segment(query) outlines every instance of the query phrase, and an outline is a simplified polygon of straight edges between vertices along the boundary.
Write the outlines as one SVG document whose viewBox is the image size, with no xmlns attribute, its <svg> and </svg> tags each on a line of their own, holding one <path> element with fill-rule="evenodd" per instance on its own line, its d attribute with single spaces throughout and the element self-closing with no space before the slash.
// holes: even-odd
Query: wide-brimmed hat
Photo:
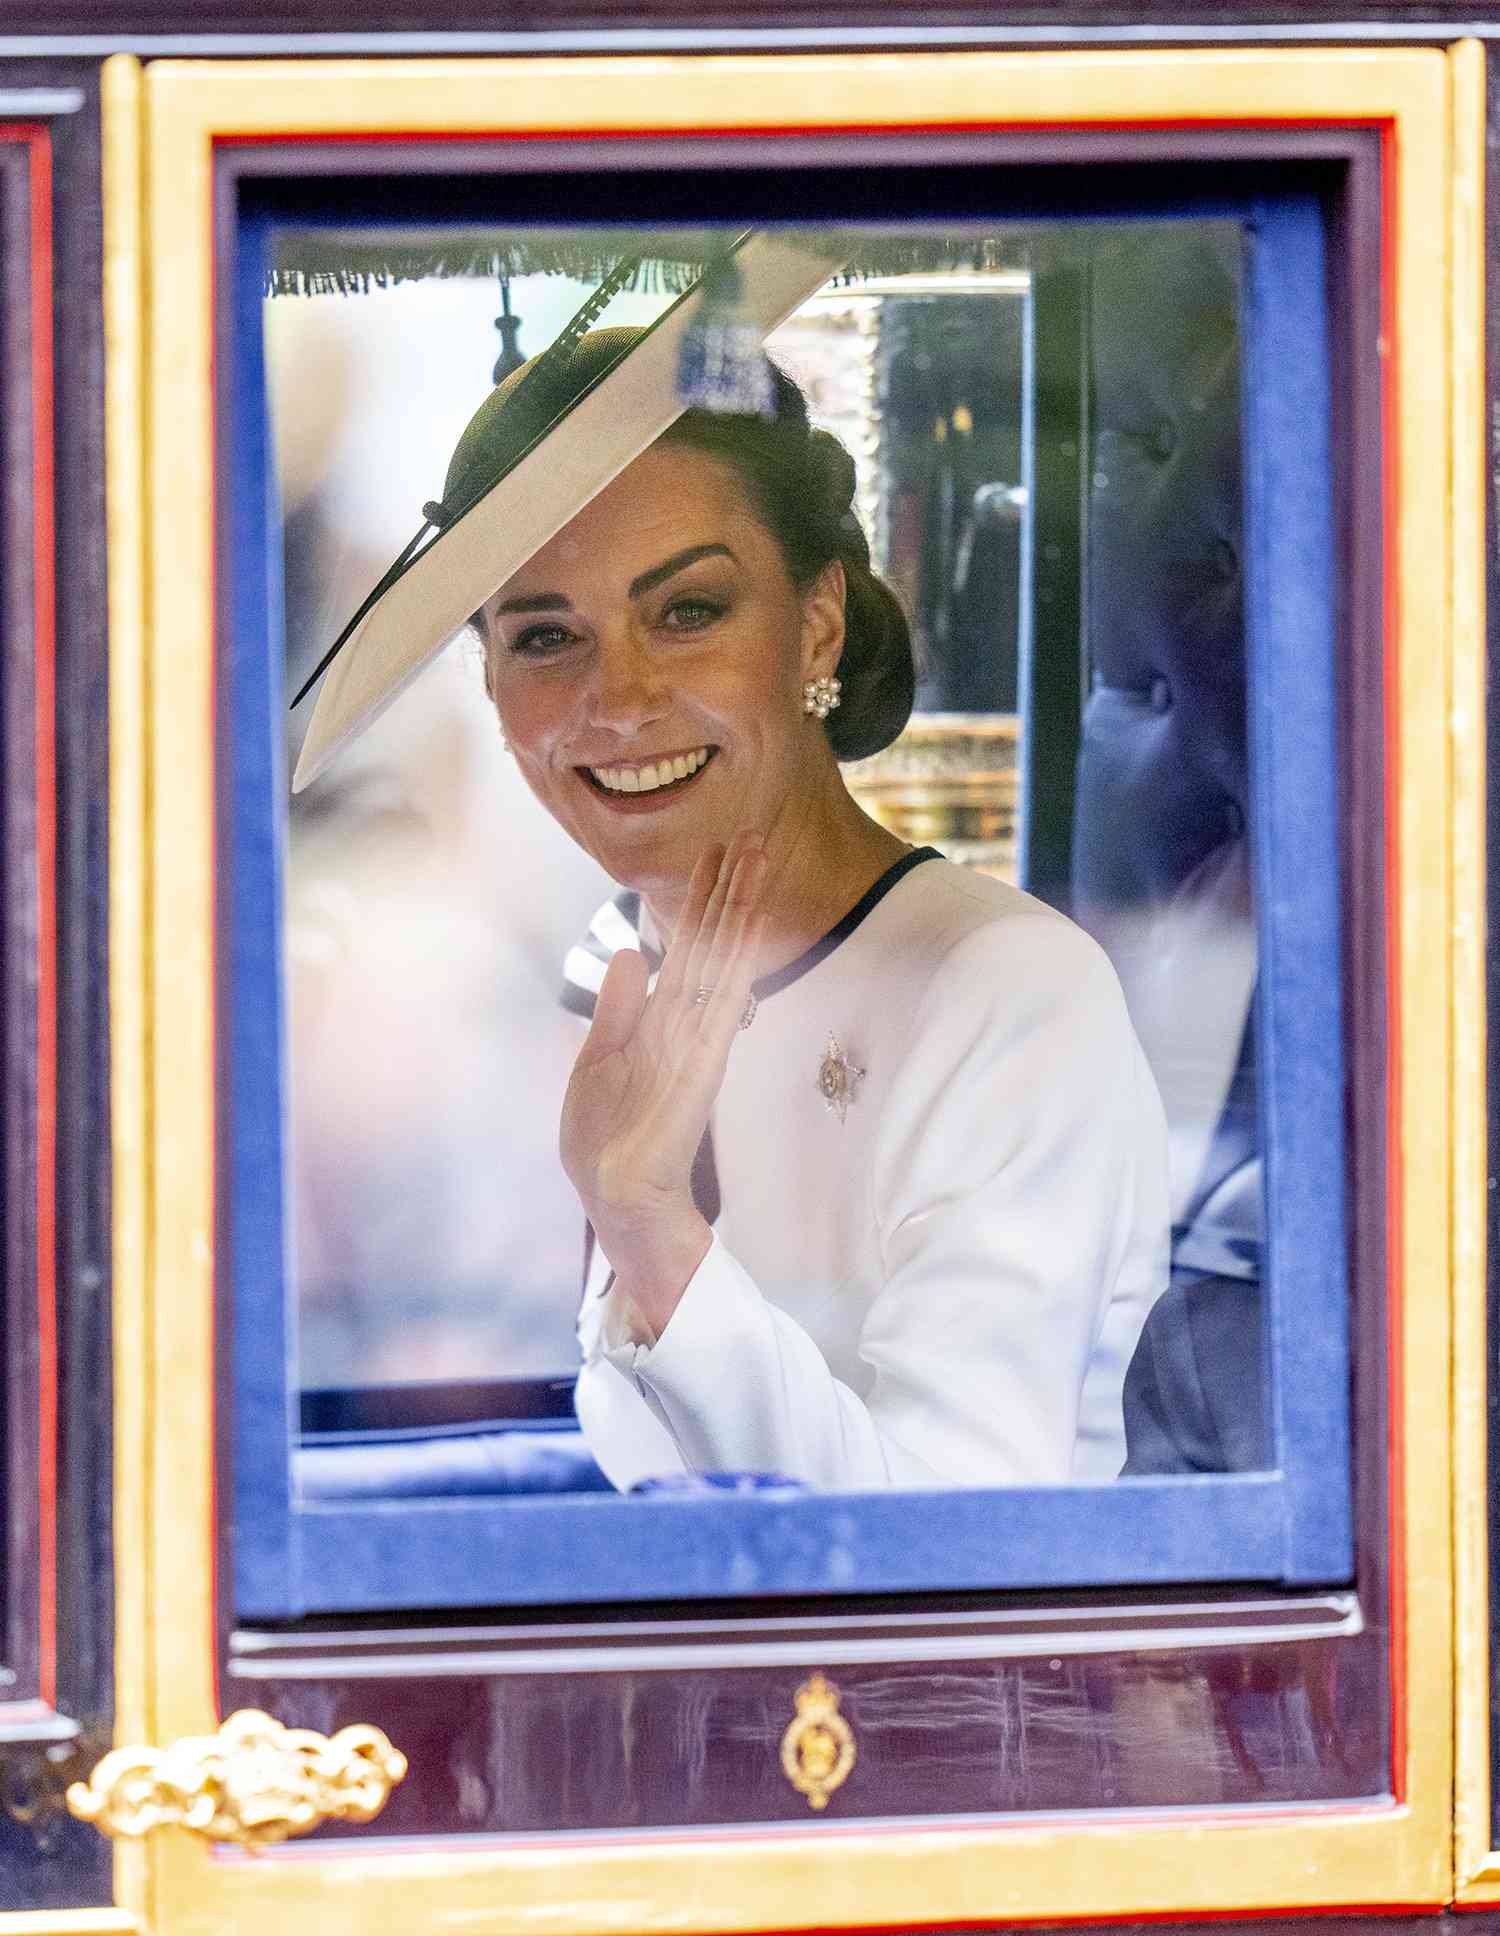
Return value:
<svg viewBox="0 0 1500 1936">
<path fill-rule="evenodd" d="M 296 765 L 293 789 L 298 792 L 318 776 L 346 743 L 374 721 L 463 627 L 471 615 L 589 502 L 702 397 L 682 377 L 713 333 L 727 273 L 733 280 L 732 328 L 762 340 L 841 268 L 826 237 L 754 231 L 729 245 L 721 258 L 653 323 L 641 329 L 590 329 L 627 270 L 606 279 L 555 343 L 493 389 L 461 437 L 449 467 L 442 498 L 423 506 L 424 525 L 372 591 L 325 656 L 313 678 L 328 668 Z M 715 402 L 721 410 L 754 409 L 756 398 L 735 388 L 747 379 L 742 368 L 730 373 Z"/>
</svg>

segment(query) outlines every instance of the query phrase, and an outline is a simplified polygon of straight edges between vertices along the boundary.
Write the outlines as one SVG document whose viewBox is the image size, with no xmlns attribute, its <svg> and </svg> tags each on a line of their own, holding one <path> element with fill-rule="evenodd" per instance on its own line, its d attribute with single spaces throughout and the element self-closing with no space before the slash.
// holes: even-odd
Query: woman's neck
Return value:
<svg viewBox="0 0 1500 1936">
<path fill-rule="evenodd" d="M 897 837 L 869 818 L 851 797 L 835 767 L 828 785 L 812 795 L 791 799 L 766 834 L 766 919 L 756 977 L 771 973 L 796 960 L 827 933 L 890 867 L 911 850 Z M 670 940 L 686 894 L 682 892 L 646 894 L 652 918 L 663 941 Z"/>
</svg>

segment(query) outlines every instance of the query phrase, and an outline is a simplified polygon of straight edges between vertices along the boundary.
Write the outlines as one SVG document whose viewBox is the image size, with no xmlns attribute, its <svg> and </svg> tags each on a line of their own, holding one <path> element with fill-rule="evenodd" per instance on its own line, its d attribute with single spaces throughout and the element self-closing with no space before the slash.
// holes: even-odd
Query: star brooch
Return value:
<svg viewBox="0 0 1500 1936">
<path fill-rule="evenodd" d="M 817 1087 L 828 1109 L 837 1113 L 841 1122 L 845 1119 L 848 1104 L 854 1099 L 858 1083 L 864 1078 L 866 1071 L 851 1061 L 834 1035 L 830 1034 L 824 1056 L 818 1070 Z"/>
</svg>

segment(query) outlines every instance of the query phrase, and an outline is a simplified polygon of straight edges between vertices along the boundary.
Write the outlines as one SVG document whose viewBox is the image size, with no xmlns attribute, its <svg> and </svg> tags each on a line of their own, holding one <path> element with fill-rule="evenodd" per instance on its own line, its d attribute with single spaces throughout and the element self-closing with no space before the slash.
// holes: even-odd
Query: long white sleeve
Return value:
<svg viewBox="0 0 1500 1936">
<path fill-rule="evenodd" d="M 779 1471 L 821 1488 L 1030 1484 L 1114 1477 L 1121 1455 L 1120 1389 L 1131 1349 L 1165 1276 L 1167 1228 L 1165 1133 L 1159 1102 L 1107 959 L 1077 928 L 1033 903 L 1034 913 L 973 928 L 945 953 L 908 1018 L 868 1146 L 871 1161 L 846 1187 L 868 1191 L 879 1268 L 857 1328 L 863 1392 L 838 1379 L 808 1331 L 762 1292 L 726 1245 L 716 1240 L 659 1340 L 644 1343 L 616 1294 L 596 1300 L 578 1409 L 598 1460 L 617 1483 L 671 1467 Z"/>
</svg>

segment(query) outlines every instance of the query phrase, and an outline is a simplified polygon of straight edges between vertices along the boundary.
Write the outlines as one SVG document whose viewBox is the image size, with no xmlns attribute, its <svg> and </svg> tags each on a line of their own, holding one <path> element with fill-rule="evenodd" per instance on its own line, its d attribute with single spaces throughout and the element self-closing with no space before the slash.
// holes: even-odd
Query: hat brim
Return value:
<svg viewBox="0 0 1500 1936">
<path fill-rule="evenodd" d="M 291 784 L 297 793 L 318 777 L 346 744 L 371 724 L 448 644 L 481 605 L 684 412 L 676 387 L 682 339 L 705 305 L 701 282 L 679 299 L 595 385 L 584 393 L 471 508 L 430 542 L 378 599 L 345 644 L 323 681 Z M 735 317 L 768 335 L 840 270 L 841 259 L 829 254 L 826 239 L 757 230 L 735 251 L 741 286 Z"/>
</svg>

